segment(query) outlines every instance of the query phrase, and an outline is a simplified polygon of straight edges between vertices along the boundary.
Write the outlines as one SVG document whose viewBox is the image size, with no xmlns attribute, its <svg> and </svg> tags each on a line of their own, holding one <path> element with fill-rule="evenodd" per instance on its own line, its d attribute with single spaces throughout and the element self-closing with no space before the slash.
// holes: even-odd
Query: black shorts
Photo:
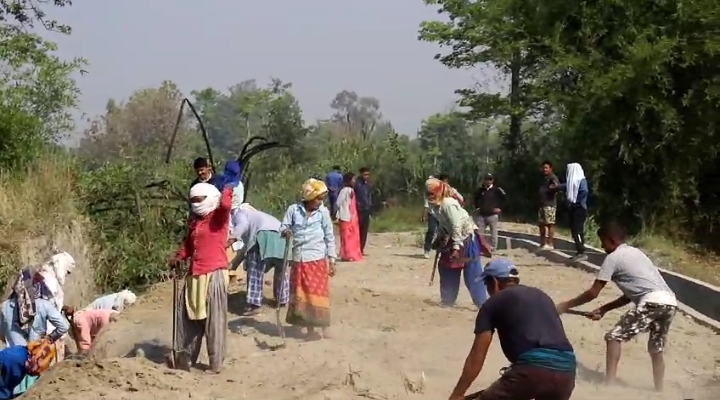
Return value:
<svg viewBox="0 0 720 400">
<path fill-rule="evenodd" d="M 575 387 L 575 372 L 564 372 L 551 370 L 544 368 L 526 365 L 512 366 L 499 379 L 486 389 L 473 395 L 468 399 L 477 400 L 569 400 Z"/>
</svg>

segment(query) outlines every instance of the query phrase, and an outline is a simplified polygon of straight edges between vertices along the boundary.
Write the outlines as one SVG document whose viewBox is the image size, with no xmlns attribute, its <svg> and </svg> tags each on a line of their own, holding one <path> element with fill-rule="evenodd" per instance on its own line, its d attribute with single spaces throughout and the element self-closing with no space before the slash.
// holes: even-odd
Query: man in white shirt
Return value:
<svg viewBox="0 0 720 400">
<path fill-rule="evenodd" d="M 606 383 L 611 384 L 615 382 L 621 351 L 621 342 L 627 342 L 641 332 L 650 332 L 647 347 L 652 361 L 654 385 L 657 391 L 662 391 L 665 367 L 663 353 L 671 323 L 676 313 L 678 304 L 675 295 L 666 283 L 659 270 L 649 258 L 640 250 L 625 243 L 626 237 L 625 231 L 619 224 L 612 222 L 603 225 L 598 232 L 604 250 L 608 253 L 596 277 L 592 287 L 573 299 L 557 305 L 558 312 L 563 313 L 572 308 L 588 303 L 597 297 L 608 281 L 614 282 L 623 294 L 619 298 L 592 311 L 590 316 L 594 320 L 599 320 L 608 312 L 632 302 L 636 306 L 624 314 L 615 326 L 605 336 L 607 347 Z"/>
</svg>

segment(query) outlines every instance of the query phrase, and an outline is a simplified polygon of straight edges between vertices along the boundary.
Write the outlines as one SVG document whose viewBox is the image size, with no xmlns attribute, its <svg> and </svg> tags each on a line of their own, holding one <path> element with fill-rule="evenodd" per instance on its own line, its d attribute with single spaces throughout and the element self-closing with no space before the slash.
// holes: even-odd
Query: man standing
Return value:
<svg viewBox="0 0 720 400">
<path fill-rule="evenodd" d="M 479 400 L 530 400 L 534 399 L 555 400 L 570 400 L 575 384 L 576 358 L 561 321 L 554 308 L 553 300 L 540 289 L 519 284 L 518 270 L 509 259 L 499 258 L 488 263 L 481 276 L 490 297 L 481 307 L 477 315 L 474 332 L 475 338 L 469 354 L 466 359 L 461 376 L 449 399 L 460 400 L 466 398 L 465 393 L 482 370 L 493 335 L 496 330 L 502 350 L 511 365 L 497 381 L 483 391 L 466 397 Z"/>
<path fill-rule="evenodd" d="M 337 211 L 337 201 L 339 192 L 343 186 L 343 177 L 340 166 L 333 166 L 331 171 L 326 175 L 325 180 L 326 185 L 329 191 L 330 214 L 334 219 Z"/>
<path fill-rule="evenodd" d="M 546 160 L 542 164 L 543 179 L 539 189 L 539 194 L 540 198 L 538 215 L 540 238 L 542 249 L 550 250 L 554 248 L 554 231 L 556 220 L 557 201 L 556 196 L 559 185 L 559 180 L 553 172 L 553 166 L 552 162 Z"/>
<path fill-rule="evenodd" d="M 223 177 L 219 175 L 214 174 L 212 167 L 207 158 L 200 157 L 195 160 L 193 166 L 196 173 L 198 177 L 191 183 L 191 187 L 198 183 L 209 183 L 216 187 L 218 190 L 222 191 L 224 187 Z"/>
<path fill-rule="evenodd" d="M 366 255 L 364 250 L 367 242 L 367 237 L 369 228 L 372 205 L 372 189 L 369 182 L 370 176 L 370 169 L 367 167 L 362 167 L 359 171 L 360 175 L 356 182 L 354 189 L 357 199 L 357 208 L 359 219 L 360 240 L 361 252 Z"/>
<path fill-rule="evenodd" d="M 633 302 L 636 306 L 624 314 L 615 326 L 605 336 L 607 349 L 606 358 L 606 384 L 615 383 L 621 352 L 621 342 L 627 342 L 641 332 L 650 332 L 647 347 L 652 363 L 654 386 L 657 391 L 662 391 L 665 367 L 663 353 L 671 323 L 676 313 L 678 304 L 675 295 L 666 283 L 657 267 L 640 249 L 625 244 L 626 237 L 624 229 L 616 223 L 610 222 L 601 226 L 598 233 L 603 249 L 608 253 L 591 287 L 575 298 L 557 305 L 558 314 L 596 299 L 608 281 L 613 281 L 623 293 L 619 298 L 592 311 L 590 316 L 594 320 L 599 320 L 608 312 Z"/>
<path fill-rule="evenodd" d="M 475 195 L 474 201 L 475 205 L 475 222 L 481 233 L 484 233 L 486 227 L 489 227 L 492 239 L 491 244 L 493 248 L 497 248 L 498 239 L 499 217 L 505 202 L 506 192 L 501 188 L 495 185 L 493 175 L 488 173 L 485 177 L 483 184 L 478 190 Z"/>
</svg>

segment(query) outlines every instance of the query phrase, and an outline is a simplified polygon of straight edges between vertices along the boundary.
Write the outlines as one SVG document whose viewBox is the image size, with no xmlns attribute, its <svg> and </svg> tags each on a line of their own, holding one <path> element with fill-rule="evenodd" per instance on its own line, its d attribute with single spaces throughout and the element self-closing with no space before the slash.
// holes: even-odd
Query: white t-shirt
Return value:
<svg viewBox="0 0 720 400">
<path fill-rule="evenodd" d="M 614 251 L 607 255 L 595 279 L 602 281 L 611 281 L 615 283 L 625 296 L 638 305 L 649 303 L 677 306 L 677 301 L 675 295 L 666 283 L 659 270 L 649 258 L 639 249 L 623 243 Z"/>
</svg>

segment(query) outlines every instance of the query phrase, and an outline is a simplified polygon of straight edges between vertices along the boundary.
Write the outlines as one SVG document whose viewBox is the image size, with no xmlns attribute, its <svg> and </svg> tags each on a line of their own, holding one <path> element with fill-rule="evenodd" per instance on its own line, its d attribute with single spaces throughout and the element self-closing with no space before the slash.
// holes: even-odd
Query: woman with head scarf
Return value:
<svg viewBox="0 0 720 400">
<path fill-rule="evenodd" d="M 340 250 L 340 258 L 345 261 L 358 261 L 362 260 L 362 255 L 360 241 L 359 222 L 357 208 L 357 204 L 354 191 L 355 177 L 353 173 L 349 172 L 343 175 L 343 187 L 338 193 L 336 209 L 337 207 L 336 217 L 339 223 L 341 243 Z"/>
<path fill-rule="evenodd" d="M 586 260 L 584 241 L 585 241 L 584 225 L 587 217 L 587 202 L 589 195 L 589 188 L 582 166 L 578 163 L 571 163 L 567 165 L 566 176 L 566 183 L 560 184 L 558 188 L 566 191 L 566 197 L 569 207 L 569 222 L 571 230 L 571 234 L 575 243 L 577 254 L 573 257 L 573 261 L 581 261 Z"/>
<path fill-rule="evenodd" d="M 91 349 L 97 336 L 104 327 L 112 322 L 116 322 L 119 311 L 111 309 L 96 309 L 88 308 L 76 312 L 74 308 L 70 306 L 64 306 L 62 311 L 68 318 L 71 322 L 73 332 L 73 336 L 76 342 L 78 350 L 81 354 L 87 354 Z"/>
<path fill-rule="evenodd" d="M 445 182 L 436 178 L 431 178 L 426 181 L 427 197 L 431 213 L 437 218 L 438 228 L 436 246 L 441 253 L 438 263 L 438 270 L 440 281 L 440 287 L 441 303 L 445 306 L 454 306 L 459 292 L 461 274 L 474 302 L 479 308 L 487 297 L 487 292 L 481 277 L 482 271 L 481 255 L 490 257 L 490 246 L 487 245 L 470 215 L 453 196 L 452 188 Z"/>
<path fill-rule="evenodd" d="M 190 189 L 189 200 L 194 218 L 190 219 L 188 233 L 177 254 L 171 263 L 171 267 L 176 268 L 185 260 L 191 261 L 179 302 L 178 341 L 182 347 L 182 354 L 190 357 L 186 365 L 181 365 L 181 369 L 189 369 L 190 365 L 196 363 L 199 355 L 202 337 L 206 337 L 211 372 L 220 373 L 226 350 L 227 309 L 228 263 L 226 248 L 229 235 L 229 223 L 232 200 L 232 187 L 227 185 L 221 193 L 215 186 L 207 183 L 198 183 Z"/>
<path fill-rule="evenodd" d="M 223 185 L 232 187 L 232 209 L 235 210 L 244 202 L 244 187 L 241 178 L 241 173 L 242 169 L 240 163 L 237 161 L 228 161 L 225 166 L 223 177 Z"/>
<path fill-rule="evenodd" d="M 42 275 L 38 272 L 36 273 L 24 268 L 16 279 L 9 298 L 4 301 L 0 307 L 2 311 L 0 323 L 0 332 L 7 346 L 27 346 L 29 342 L 39 341 L 46 338 L 54 344 L 69 331 L 69 324 L 51 300 L 44 298 L 41 291 L 45 290 Z M 23 393 L 30 388 L 37 378 L 28 374 L 14 390 L 15 395 Z M 55 327 L 48 335 L 48 328 L 51 323 Z"/>
<path fill-rule="evenodd" d="M 106 295 L 98 298 L 88 305 L 85 309 L 102 309 L 120 311 L 118 312 L 124 311 L 125 307 L 134 304 L 137 298 L 135 294 L 131 291 L 126 289 L 119 292 Z"/>
<path fill-rule="evenodd" d="M 329 278 L 335 275 L 335 242 L 331 218 L 328 209 L 322 204 L 328 193 L 328 188 L 322 180 L 310 179 L 302 185 L 302 201 L 289 207 L 282 221 L 281 230 L 283 237 L 291 238 L 292 254 L 292 266 L 290 280 L 290 300 L 286 319 L 289 324 L 307 328 L 307 340 L 314 340 L 328 337 L 330 318 Z M 316 332 L 316 328 L 322 328 L 322 335 Z"/>
</svg>

